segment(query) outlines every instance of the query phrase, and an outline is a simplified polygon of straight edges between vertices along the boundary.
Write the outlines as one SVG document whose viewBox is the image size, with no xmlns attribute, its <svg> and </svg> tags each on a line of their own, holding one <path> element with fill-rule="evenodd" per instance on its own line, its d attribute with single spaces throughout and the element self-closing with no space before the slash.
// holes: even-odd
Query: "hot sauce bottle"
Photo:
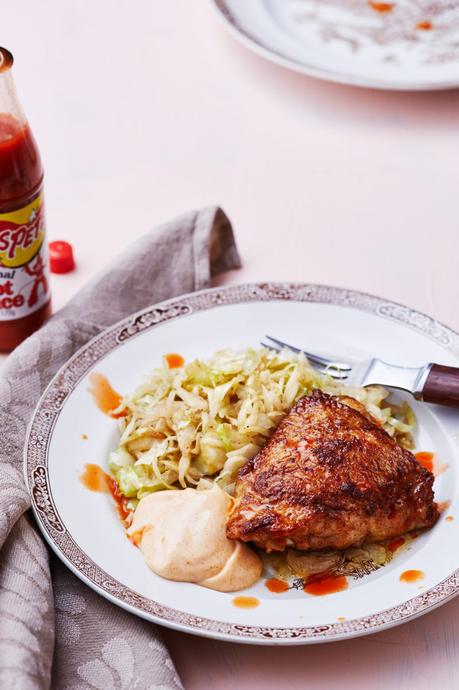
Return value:
<svg viewBox="0 0 459 690">
<path fill-rule="evenodd" d="M 47 249 L 45 238 L 45 223 L 42 187 L 43 183 L 43 171 L 37 146 L 16 95 L 12 74 L 13 57 L 9 51 L 0 47 L 0 351 L 6 352 L 11 350 L 34 331 L 41 326 L 51 313 Z"/>
</svg>

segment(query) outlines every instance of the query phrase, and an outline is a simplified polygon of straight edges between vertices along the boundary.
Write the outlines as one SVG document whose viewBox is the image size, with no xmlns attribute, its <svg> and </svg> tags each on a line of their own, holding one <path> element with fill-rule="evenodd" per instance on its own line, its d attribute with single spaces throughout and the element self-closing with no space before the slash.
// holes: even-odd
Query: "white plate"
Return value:
<svg viewBox="0 0 459 690">
<path fill-rule="evenodd" d="M 402 306 L 356 292 L 315 285 L 262 284 L 210 290 L 182 297 L 150 307 L 103 332 L 75 354 L 50 383 L 39 404 L 31 423 L 25 457 L 26 475 L 38 524 L 57 555 L 85 582 L 113 602 L 149 620 L 189 632 L 242 642 L 273 644 L 293 644 L 332 641 L 377 631 L 416 617 L 455 596 L 459 587 L 459 556 L 455 546 L 459 541 L 458 479 L 457 475 L 459 412 L 411 401 L 418 416 L 417 449 L 437 452 L 447 468 L 435 481 L 436 500 L 452 502 L 447 514 L 458 518 L 450 522 L 441 517 L 436 526 L 412 543 L 411 549 L 398 554 L 388 566 L 350 583 L 349 590 L 317 598 L 296 590 L 280 595 L 270 593 L 261 581 L 244 593 L 260 599 L 258 608 L 243 610 L 232 605 L 234 594 L 219 593 L 191 584 L 170 582 L 155 575 L 146 567 L 141 554 L 126 538 L 109 495 L 89 492 L 78 479 L 86 462 L 105 465 L 108 452 L 117 443 L 116 423 L 98 411 L 87 390 L 90 371 L 103 372 L 119 392 L 131 392 L 168 351 L 180 352 L 188 359 L 206 356 L 221 348 L 256 346 L 267 332 L 317 352 L 333 353 L 353 359 L 377 356 L 394 363 L 420 365 L 428 361 L 458 365 L 459 335 L 429 318 Z M 399 576 L 406 568 L 425 571 L 425 580 L 414 584 L 400 583 Z"/>
<path fill-rule="evenodd" d="M 389 3 L 373 3 L 373 5 L 392 5 L 392 10 L 384 13 L 376 11 L 369 0 L 212 0 L 213 5 L 233 35 L 248 47 L 274 62 L 299 72 L 335 82 L 382 89 L 401 90 L 435 90 L 459 87 L 459 1 L 441 0 L 434 3 L 429 0 L 394 0 Z"/>
</svg>

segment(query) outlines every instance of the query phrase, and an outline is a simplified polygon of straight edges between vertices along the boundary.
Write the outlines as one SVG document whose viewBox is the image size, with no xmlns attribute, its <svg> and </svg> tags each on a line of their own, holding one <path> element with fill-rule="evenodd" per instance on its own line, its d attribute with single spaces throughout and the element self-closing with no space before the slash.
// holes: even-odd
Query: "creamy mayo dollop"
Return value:
<svg viewBox="0 0 459 690">
<path fill-rule="evenodd" d="M 158 575 L 171 580 L 192 582 L 221 592 L 231 592 L 246 588 L 256 582 L 262 574 L 262 564 L 260 558 L 244 543 L 226 538 L 226 521 L 232 498 L 217 486 L 209 490 L 186 489 L 154 493 L 140 500 L 127 534 L 139 545 L 147 565 Z"/>
</svg>

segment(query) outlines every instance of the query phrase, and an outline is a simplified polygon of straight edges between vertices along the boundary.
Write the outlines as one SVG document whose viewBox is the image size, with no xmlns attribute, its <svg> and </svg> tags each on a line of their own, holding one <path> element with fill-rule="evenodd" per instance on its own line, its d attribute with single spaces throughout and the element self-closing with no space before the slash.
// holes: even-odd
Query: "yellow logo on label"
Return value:
<svg viewBox="0 0 459 690">
<path fill-rule="evenodd" d="M 10 268 L 17 268 L 30 262 L 39 251 L 44 238 L 44 218 L 42 198 L 40 195 L 25 207 L 9 213 L 0 214 L 0 265 Z"/>
</svg>

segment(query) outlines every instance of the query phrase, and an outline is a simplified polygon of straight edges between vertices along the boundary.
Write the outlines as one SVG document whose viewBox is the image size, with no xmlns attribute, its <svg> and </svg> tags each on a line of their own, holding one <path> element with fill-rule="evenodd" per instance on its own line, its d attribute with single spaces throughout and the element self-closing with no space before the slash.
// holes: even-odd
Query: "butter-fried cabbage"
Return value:
<svg viewBox="0 0 459 690">
<path fill-rule="evenodd" d="M 118 448 L 109 455 L 109 466 L 122 494 L 131 500 L 129 506 L 134 509 L 137 500 L 154 491 L 208 485 L 208 480 L 217 482 L 231 494 L 237 470 L 261 448 L 294 402 L 317 387 L 331 394 L 346 394 L 359 400 L 368 410 L 402 446 L 411 447 L 415 416 L 408 404 L 398 407 L 387 403 L 388 391 L 378 385 L 366 388 L 350 387 L 316 372 L 304 355 L 287 349 L 277 352 L 264 349 L 236 352 L 224 349 L 205 361 L 195 360 L 178 369 L 169 369 L 165 360 L 132 395 L 124 399 L 119 409 L 126 410 L 126 415 L 119 420 L 121 434 Z"/>
</svg>

